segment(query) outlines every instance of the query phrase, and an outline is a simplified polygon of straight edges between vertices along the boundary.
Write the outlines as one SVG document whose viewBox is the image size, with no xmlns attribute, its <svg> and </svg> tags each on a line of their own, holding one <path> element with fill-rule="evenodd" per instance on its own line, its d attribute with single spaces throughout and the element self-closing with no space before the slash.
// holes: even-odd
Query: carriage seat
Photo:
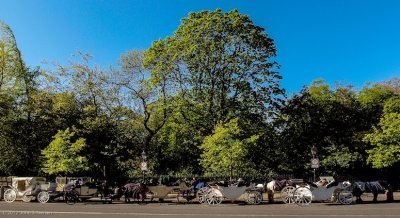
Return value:
<svg viewBox="0 0 400 218">
<path fill-rule="evenodd" d="M 207 183 L 205 182 L 201 182 L 197 183 L 197 185 L 195 187 L 195 189 L 199 190 L 200 189 L 207 186 Z"/>
<path fill-rule="evenodd" d="M 319 177 L 321 181 L 322 180 L 324 179 L 328 181 L 329 182 L 334 181 L 335 180 L 333 176 L 321 176 Z"/>
<path fill-rule="evenodd" d="M 322 179 L 314 183 L 319 187 L 323 187 L 328 185 L 330 181 L 328 181 L 328 180 L 324 178 L 325 179 Z"/>
</svg>

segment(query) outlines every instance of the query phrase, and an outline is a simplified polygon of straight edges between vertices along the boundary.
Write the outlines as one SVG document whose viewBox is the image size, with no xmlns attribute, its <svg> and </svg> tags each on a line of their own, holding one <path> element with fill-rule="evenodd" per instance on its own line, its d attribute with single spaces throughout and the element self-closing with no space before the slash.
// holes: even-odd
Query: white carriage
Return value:
<svg viewBox="0 0 400 218">
<path fill-rule="evenodd" d="M 13 202 L 17 199 L 20 199 L 25 202 L 29 202 L 36 198 L 39 200 L 40 196 L 37 195 L 44 189 L 46 189 L 46 179 L 43 177 L 15 177 L 13 178 L 12 179 L 12 183 L 11 187 L 4 192 L 4 200 L 9 203 Z"/>
<path fill-rule="evenodd" d="M 214 185 L 202 188 L 198 191 L 196 195 L 199 202 L 203 204 L 207 204 L 213 206 L 221 204 L 224 199 L 227 199 L 233 201 L 237 200 L 240 201 L 244 201 L 249 204 L 255 205 L 261 203 L 263 199 L 262 192 L 263 189 L 259 187 L 253 185 L 249 186 L 243 186 L 231 185 L 226 187 L 222 186 Z"/>
<path fill-rule="evenodd" d="M 320 201 L 337 202 L 344 205 L 351 204 L 353 200 L 353 196 L 350 190 L 351 186 L 350 182 L 346 181 L 339 182 L 337 181 L 330 181 L 327 185 L 323 186 L 318 186 L 312 183 L 306 185 L 300 186 L 293 190 L 292 198 L 295 203 L 300 206 L 305 206 L 309 205 L 313 201 Z"/>
</svg>

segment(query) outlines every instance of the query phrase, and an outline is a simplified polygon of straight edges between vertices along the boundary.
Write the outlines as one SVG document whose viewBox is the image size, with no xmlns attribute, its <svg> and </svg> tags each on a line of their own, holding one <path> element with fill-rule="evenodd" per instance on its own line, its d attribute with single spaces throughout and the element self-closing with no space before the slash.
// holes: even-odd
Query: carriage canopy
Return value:
<svg viewBox="0 0 400 218">
<path fill-rule="evenodd" d="M 18 191 L 22 192 L 33 189 L 38 185 L 46 184 L 46 178 L 42 177 L 15 177 L 13 178 L 12 179 L 12 186 L 18 190 Z"/>
</svg>

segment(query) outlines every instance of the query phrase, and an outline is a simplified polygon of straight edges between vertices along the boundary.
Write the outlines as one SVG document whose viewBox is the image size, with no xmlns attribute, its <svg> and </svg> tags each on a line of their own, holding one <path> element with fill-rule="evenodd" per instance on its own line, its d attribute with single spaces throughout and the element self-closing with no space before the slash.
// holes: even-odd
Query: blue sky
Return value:
<svg viewBox="0 0 400 218">
<path fill-rule="evenodd" d="M 400 1 L 394 0 L 244 0 L 173 0 L 169 1 L 139 0 L 113 0 L 1 0 L 0 5 L 0 19 L 9 25 L 13 30 L 26 63 L 30 66 L 40 66 L 42 60 L 66 63 L 77 50 L 94 55 L 94 63 L 104 66 L 116 63 L 121 53 L 134 49 L 145 49 L 151 46 L 152 41 L 172 35 L 179 25 L 182 18 L 192 11 L 221 9 L 227 11 L 237 8 L 240 12 L 249 15 L 256 24 L 265 28 L 270 37 L 274 39 L 278 52 L 277 60 L 281 66 L 280 72 L 284 77 L 281 84 L 290 93 L 299 91 L 302 86 L 310 84 L 315 79 L 323 78 L 332 85 L 336 81 L 353 84 L 360 89 L 366 82 L 382 81 L 400 75 Z"/>
</svg>

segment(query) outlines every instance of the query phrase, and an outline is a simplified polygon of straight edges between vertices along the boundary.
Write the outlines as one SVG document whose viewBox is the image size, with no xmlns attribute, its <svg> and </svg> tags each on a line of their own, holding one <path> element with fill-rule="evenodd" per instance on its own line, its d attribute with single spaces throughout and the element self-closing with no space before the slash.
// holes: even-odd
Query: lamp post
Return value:
<svg viewBox="0 0 400 218">
<path fill-rule="evenodd" d="M 317 154 L 317 148 L 313 145 L 311 149 L 311 153 L 314 158 Z"/>
<path fill-rule="evenodd" d="M 316 169 L 319 168 L 319 159 L 317 157 L 317 148 L 313 145 L 311 149 L 312 158 L 311 161 L 311 168 L 313 168 L 314 183 L 316 180 Z"/>
<path fill-rule="evenodd" d="M 143 152 L 141 154 L 141 159 L 142 159 L 140 167 L 141 167 L 142 173 L 142 182 L 145 183 L 145 173 L 148 169 L 147 166 L 147 157 L 145 152 L 143 149 Z"/>
</svg>

